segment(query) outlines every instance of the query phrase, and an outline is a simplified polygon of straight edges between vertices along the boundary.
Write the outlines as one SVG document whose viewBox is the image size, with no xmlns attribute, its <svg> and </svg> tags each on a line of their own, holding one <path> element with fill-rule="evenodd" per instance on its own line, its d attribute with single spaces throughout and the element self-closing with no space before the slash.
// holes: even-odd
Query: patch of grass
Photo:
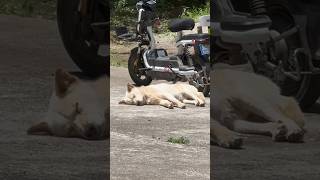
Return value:
<svg viewBox="0 0 320 180">
<path fill-rule="evenodd" d="M 115 54 L 111 54 L 110 59 L 110 65 L 112 66 L 119 67 L 123 67 L 127 68 L 128 66 L 128 59 L 124 59 L 126 58 L 120 56 L 120 55 Z"/>
<path fill-rule="evenodd" d="M 56 0 L 0 0 L 0 14 L 15 15 L 26 17 L 36 17 L 48 19 L 55 19 L 56 17 Z"/>
<path fill-rule="evenodd" d="M 189 144 L 190 142 L 190 140 L 186 137 L 180 136 L 182 137 L 176 137 L 178 138 L 174 137 L 170 137 L 167 141 L 168 142 L 176 144 Z"/>
<path fill-rule="evenodd" d="M 181 17 L 186 18 L 191 18 L 195 20 L 196 21 L 198 21 L 199 17 L 207 15 L 211 14 L 210 13 L 210 5 L 208 4 L 205 6 L 200 8 L 196 8 L 188 9 L 184 12 L 185 13 L 181 15 Z"/>
</svg>

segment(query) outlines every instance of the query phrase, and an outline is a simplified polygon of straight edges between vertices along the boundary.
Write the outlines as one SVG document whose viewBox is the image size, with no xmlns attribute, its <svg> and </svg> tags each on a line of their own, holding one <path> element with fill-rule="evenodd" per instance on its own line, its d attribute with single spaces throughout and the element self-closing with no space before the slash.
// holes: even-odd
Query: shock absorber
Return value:
<svg viewBox="0 0 320 180">
<path fill-rule="evenodd" d="M 189 49 L 191 47 L 185 46 L 184 49 L 185 58 L 186 58 L 189 65 L 192 66 L 193 66 L 192 55 Z"/>
<path fill-rule="evenodd" d="M 266 2 L 263 0 L 249 0 L 249 7 L 252 15 L 266 15 L 267 13 Z"/>
</svg>

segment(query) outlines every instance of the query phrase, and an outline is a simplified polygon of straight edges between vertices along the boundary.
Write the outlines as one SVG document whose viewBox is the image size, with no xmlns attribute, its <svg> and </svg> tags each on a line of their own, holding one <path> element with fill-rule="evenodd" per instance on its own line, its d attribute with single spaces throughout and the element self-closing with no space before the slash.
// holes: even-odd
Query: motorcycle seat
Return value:
<svg viewBox="0 0 320 180">
<path fill-rule="evenodd" d="M 193 40 L 208 39 L 210 37 L 209 34 L 204 33 L 202 34 L 190 34 L 184 35 L 177 41 L 186 40 Z"/>
<path fill-rule="evenodd" d="M 222 18 L 221 23 L 221 28 L 222 30 L 237 31 L 245 31 L 260 28 L 266 28 L 270 27 L 271 23 L 271 20 L 266 16 L 261 16 L 263 15 L 257 16 L 248 16 L 237 14 L 233 14 L 235 15 L 230 15 L 226 17 Z"/>
<path fill-rule="evenodd" d="M 195 24 L 194 20 L 189 18 L 186 18 L 182 19 L 174 19 L 170 21 L 169 21 L 168 25 L 168 29 L 172 32 L 177 32 L 185 30 L 192 30 L 194 28 Z"/>
</svg>

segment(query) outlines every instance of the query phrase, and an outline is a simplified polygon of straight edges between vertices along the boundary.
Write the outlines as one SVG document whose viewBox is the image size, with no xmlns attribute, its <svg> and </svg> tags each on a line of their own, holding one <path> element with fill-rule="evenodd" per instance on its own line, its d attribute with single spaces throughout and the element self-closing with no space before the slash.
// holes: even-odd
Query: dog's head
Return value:
<svg viewBox="0 0 320 180">
<path fill-rule="evenodd" d="M 127 85 L 127 89 L 125 97 L 118 103 L 121 104 L 136 105 L 141 106 L 145 104 L 145 97 L 143 93 L 141 92 L 139 87 L 135 87 L 134 85 L 128 83 Z"/>
<path fill-rule="evenodd" d="M 99 97 L 96 90 L 90 84 L 60 69 L 58 69 L 55 74 L 55 90 L 51 98 L 47 118 L 47 128 L 51 134 L 60 136 L 77 137 L 88 139 L 106 139 L 106 121 L 105 106 L 106 102 L 103 102 L 102 97 Z M 42 127 L 45 127 L 46 122 L 42 122 Z"/>
</svg>

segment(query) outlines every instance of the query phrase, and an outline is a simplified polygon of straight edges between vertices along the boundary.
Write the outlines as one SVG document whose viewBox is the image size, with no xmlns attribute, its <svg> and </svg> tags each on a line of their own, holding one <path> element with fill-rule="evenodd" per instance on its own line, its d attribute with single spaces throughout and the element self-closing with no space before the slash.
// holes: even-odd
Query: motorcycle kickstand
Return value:
<svg viewBox="0 0 320 180">
<path fill-rule="evenodd" d="M 178 79 L 182 79 L 183 77 L 177 73 L 173 71 L 174 70 L 170 67 L 172 66 L 168 66 L 169 70 L 175 75 L 175 77 L 173 81 L 174 85 L 178 80 Z"/>
</svg>

